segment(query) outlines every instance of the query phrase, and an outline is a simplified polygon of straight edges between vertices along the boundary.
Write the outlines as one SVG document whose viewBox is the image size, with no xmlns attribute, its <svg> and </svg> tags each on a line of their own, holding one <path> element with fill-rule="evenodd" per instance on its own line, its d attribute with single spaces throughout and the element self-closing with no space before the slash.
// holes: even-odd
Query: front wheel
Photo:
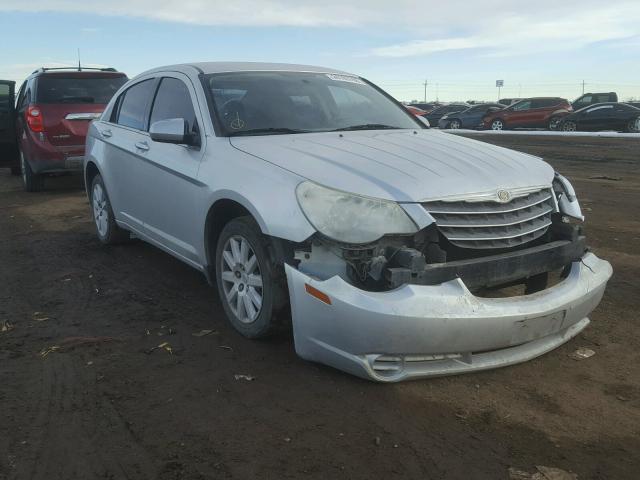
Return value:
<svg viewBox="0 0 640 480">
<path fill-rule="evenodd" d="M 451 129 L 459 129 L 461 128 L 461 124 L 460 120 L 455 119 L 450 122 L 449 127 Z"/>
<path fill-rule="evenodd" d="M 630 121 L 627 126 L 627 129 L 626 129 L 628 133 L 640 133 L 640 117 Z"/>
<path fill-rule="evenodd" d="M 260 338 L 270 335 L 277 327 L 277 314 L 286 290 L 282 266 L 276 264 L 270 254 L 268 237 L 264 236 L 255 221 L 249 216 L 234 219 L 225 225 L 218 240 L 216 251 L 216 281 L 219 294 L 225 312 L 231 324 L 239 333 L 248 338 Z"/>
<path fill-rule="evenodd" d="M 577 130 L 577 126 L 575 122 L 571 121 L 565 121 L 562 125 L 561 130 L 564 131 L 569 132 L 573 132 Z"/>
<path fill-rule="evenodd" d="M 502 119 L 496 119 L 492 121 L 491 125 L 491 129 L 495 131 L 500 131 L 505 129 L 505 125 Z"/>
</svg>

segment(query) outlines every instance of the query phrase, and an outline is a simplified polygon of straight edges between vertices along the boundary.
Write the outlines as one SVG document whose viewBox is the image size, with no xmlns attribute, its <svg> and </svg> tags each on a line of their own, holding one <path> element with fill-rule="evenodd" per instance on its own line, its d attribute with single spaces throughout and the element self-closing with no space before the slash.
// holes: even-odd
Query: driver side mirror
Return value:
<svg viewBox="0 0 640 480">
<path fill-rule="evenodd" d="M 155 122 L 150 126 L 149 133 L 152 140 L 157 142 L 178 144 L 195 145 L 200 145 L 197 138 L 198 137 L 188 132 L 188 122 L 182 118 L 174 118 L 172 119 L 162 120 Z"/>
</svg>

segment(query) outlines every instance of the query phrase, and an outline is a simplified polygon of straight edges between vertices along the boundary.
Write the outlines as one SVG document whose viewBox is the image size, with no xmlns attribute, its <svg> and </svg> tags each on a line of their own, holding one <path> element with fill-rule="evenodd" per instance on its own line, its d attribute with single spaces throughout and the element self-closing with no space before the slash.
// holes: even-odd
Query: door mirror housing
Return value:
<svg viewBox="0 0 640 480">
<path fill-rule="evenodd" d="M 190 133 L 188 123 L 184 118 L 174 118 L 172 119 L 162 120 L 155 122 L 150 126 L 149 133 L 152 140 L 157 142 L 179 144 L 194 145 L 198 145 L 198 141 L 197 136 Z"/>
</svg>

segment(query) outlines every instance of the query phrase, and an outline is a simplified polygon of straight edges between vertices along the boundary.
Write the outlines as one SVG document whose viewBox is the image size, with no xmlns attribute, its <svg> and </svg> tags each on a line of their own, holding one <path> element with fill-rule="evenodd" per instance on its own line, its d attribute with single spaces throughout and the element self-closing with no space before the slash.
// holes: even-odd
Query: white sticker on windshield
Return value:
<svg viewBox="0 0 640 480">
<path fill-rule="evenodd" d="M 336 81 L 340 81 L 353 83 L 360 84 L 364 85 L 366 83 L 359 78 L 355 76 L 342 74 L 329 74 L 328 72 L 327 77 L 329 78 Z"/>
</svg>

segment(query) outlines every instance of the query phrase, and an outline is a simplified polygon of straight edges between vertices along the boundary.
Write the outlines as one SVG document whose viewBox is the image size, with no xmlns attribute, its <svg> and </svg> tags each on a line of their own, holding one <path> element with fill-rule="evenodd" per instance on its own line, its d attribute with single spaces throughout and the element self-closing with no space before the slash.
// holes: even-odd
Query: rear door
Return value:
<svg viewBox="0 0 640 480">
<path fill-rule="evenodd" d="M 150 106 L 157 82 L 154 77 L 139 80 L 120 94 L 109 119 L 94 124 L 105 146 L 103 155 L 105 183 L 116 219 L 136 231 L 145 233 L 143 213 L 148 210 L 149 194 L 151 187 L 145 175 L 145 163 L 148 159 L 150 138 L 147 132 Z"/>
<path fill-rule="evenodd" d="M 12 163 L 15 159 L 16 136 L 15 129 L 15 82 L 7 80 L 0 80 L 0 164 Z"/>
<path fill-rule="evenodd" d="M 198 196 L 204 185 L 196 179 L 205 147 L 205 139 L 200 133 L 202 122 L 202 116 L 194 87 L 188 77 L 178 73 L 166 73 L 161 79 L 151 108 L 149 125 L 162 120 L 181 118 L 187 121 L 190 133 L 200 139 L 201 145 L 193 146 L 155 142 L 149 138 L 148 143 L 149 149 L 145 156 L 145 161 L 142 167 L 144 180 L 149 184 L 148 197 L 143 214 L 147 234 L 175 254 L 196 265 L 200 264 L 195 245 L 202 241 L 200 237 L 201 227 L 194 219 L 193 215 L 198 209 Z"/>
</svg>

